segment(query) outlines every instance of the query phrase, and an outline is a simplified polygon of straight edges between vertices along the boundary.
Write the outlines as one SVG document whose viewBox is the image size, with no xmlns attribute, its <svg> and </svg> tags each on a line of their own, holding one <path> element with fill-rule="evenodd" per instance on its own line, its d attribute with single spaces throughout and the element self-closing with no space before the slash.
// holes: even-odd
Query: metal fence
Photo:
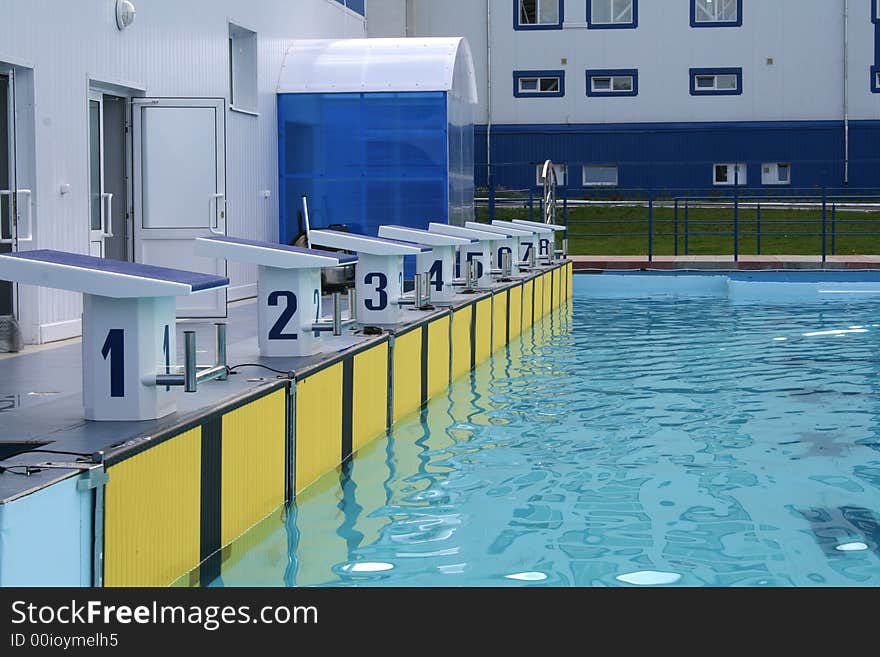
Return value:
<svg viewBox="0 0 880 657">
<path fill-rule="evenodd" d="M 566 226 L 570 253 L 575 254 L 606 255 L 647 255 L 649 259 L 662 255 L 732 255 L 736 260 L 742 255 L 820 255 L 823 261 L 833 255 L 880 253 L 880 189 L 791 189 L 766 191 L 734 185 L 708 194 L 703 190 L 664 190 L 659 193 L 641 189 L 604 190 L 573 198 L 568 187 L 560 187 L 557 193 L 557 222 Z M 536 189 L 516 189 L 478 190 L 476 200 L 478 217 L 488 220 L 513 217 L 541 220 L 544 208 L 541 192 Z"/>
</svg>

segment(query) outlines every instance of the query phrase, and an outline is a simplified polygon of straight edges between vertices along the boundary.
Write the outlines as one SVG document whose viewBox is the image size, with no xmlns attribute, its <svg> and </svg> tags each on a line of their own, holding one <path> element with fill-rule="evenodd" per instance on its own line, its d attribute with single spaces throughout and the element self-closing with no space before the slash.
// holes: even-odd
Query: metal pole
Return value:
<svg viewBox="0 0 880 657">
<path fill-rule="evenodd" d="M 529 189 L 529 221 L 534 221 L 534 190 L 531 186 Z"/>
<path fill-rule="evenodd" d="M 757 255 L 761 256 L 761 206 L 759 201 L 757 208 Z"/>
<path fill-rule="evenodd" d="M 195 331 L 184 331 L 185 347 L 184 385 L 185 392 L 190 393 L 196 392 L 197 388 L 196 337 Z"/>
<path fill-rule="evenodd" d="M 495 177 L 491 165 L 489 165 L 489 206 L 488 210 L 489 214 L 489 221 L 490 223 L 495 220 L 495 203 L 496 199 L 495 196 L 496 192 L 495 187 Z"/>
<path fill-rule="evenodd" d="M 653 220 L 654 198 L 653 192 L 651 190 L 649 200 L 648 232 L 648 261 L 653 262 Z"/>
<path fill-rule="evenodd" d="M 568 222 L 568 205 L 567 190 L 567 186 L 563 186 L 562 190 L 563 194 L 563 225 L 567 226 Z"/>
<path fill-rule="evenodd" d="M 685 233 L 684 237 L 684 255 L 687 256 L 689 255 L 689 201 L 685 200 L 684 230 Z"/>
<path fill-rule="evenodd" d="M 739 258 L 739 192 L 738 165 L 734 164 L 734 169 L 734 248 L 734 262 L 738 262 Z"/>
<path fill-rule="evenodd" d="M 832 203 L 832 207 L 831 230 L 831 255 L 834 256 L 836 255 L 836 203 Z"/>
<path fill-rule="evenodd" d="M 678 256 L 678 247 L 679 233 L 678 222 L 679 202 L 676 198 L 674 205 L 674 256 Z"/>
<path fill-rule="evenodd" d="M 827 197 L 825 188 L 823 185 L 822 196 L 822 262 L 825 263 L 827 259 Z"/>
</svg>

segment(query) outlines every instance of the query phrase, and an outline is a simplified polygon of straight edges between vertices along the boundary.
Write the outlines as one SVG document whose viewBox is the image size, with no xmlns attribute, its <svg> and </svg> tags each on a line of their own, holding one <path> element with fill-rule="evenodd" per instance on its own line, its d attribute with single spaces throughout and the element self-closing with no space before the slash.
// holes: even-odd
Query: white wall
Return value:
<svg viewBox="0 0 880 657">
<path fill-rule="evenodd" d="M 259 33 L 259 117 L 227 111 L 227 185 L 229 234 L 258 239 L 278 238 L 277 135 L 274 91 L 284 52 L 294 38 L 361 37 L 365 35 L 364 19 L 331 0 L 134 0 L 138 13 L 133 25 L 121 33 L 115 25 L 115 0 L 0 0 L 0 64 L 21 65 L 22 81 L 33 80 L 33 105 L 24 109 L 34 123 L 34 152 L 21 155 L 34 161 L 33 179 L 19 181 L 34 188 L 36 240 L 29 248 L 51 248 L 88 253 L 88 94 L 90 79 L 142 88 L 147 96 L 228 97 L 227 22 L 232 21 Z M 20 316 L 28 342 L 38 341 L 40 333 L 56 338 L 77 334 L 82 302 L 78 294 L 22 286 Z M 234 294 L 247 294 L 255 282 L 255 268 L 229 263 Z M 71 193 L 61 196 L 60 184 L 70 184 Z M 270 199 L 261 198 L 259 191 L 272 190 Z"/>
<path fill-rule="evenodd" d="M 407 0 L 367 0 L 366 4 L 367 20 L 367 35 L 372 38 L 394 38 L 407 36 L 407 4 Z"/>
<path fill-rule="evenodd" d="M 565 0 L 565 26 L 563 30 L 514 31 L 512 0 L 489 0 L 492 14 L 492 119 L 494 123 L 569 123 L 711 121 L 838 120 L 843 117 L 843 0 L 743 0 L 743 28 L 690 28 L 688 0 L 640 0 L 638 29 L 599 30 L 586 28 L 586 0 Z M 414 0 L 416 36 L 467 36 L 473 50 L 480 89 L 480 105 L 476 121 L 486 123 L 486 0 Z M 869 92 L 869 70 L 874 54 L 874 27 L 870 20 L 870 0 L 850 0 L 850 110 L 852 119 L 880 119 L 880 96 Z M 734 97 L 692 97 L 689 93 L 689 67 L 743 67 L 744 95 Z M 607 68 L 639 68 L 640 92 L 636 98 L 586 98 L 585 70 Z M 564 98 L 514 99 L 512 70 L 565 69 L 567 90 Z"/>
</svg>

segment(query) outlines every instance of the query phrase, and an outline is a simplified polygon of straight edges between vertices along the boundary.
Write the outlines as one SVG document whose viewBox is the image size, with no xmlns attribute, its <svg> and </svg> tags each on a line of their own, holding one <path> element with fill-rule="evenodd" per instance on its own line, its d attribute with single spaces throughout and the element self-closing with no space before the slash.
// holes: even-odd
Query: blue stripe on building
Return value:
<svg viewBox="0 0 880 657">
<path fill-rule="evenodd" d="M 844 174 L 844 129 L 842 121 L 790 121 L 786 122 L 739 122 L 543 125 L 492 125 L 492 159 L 495 184 L 511 189 L 526 189 L 536 185 L 536 165 L 548 159 L 568 165 L 569 192 L 583 194 L 591 189 L 582 186 L 581 164 L 618 165 L 619 169 L 618 188 L 654 190 L 673 189 L 705 190 L 714 189 L 712 163 L 747 162 L 747 186 L 752 188 L 771 187 L 762 185 L 762 163 L 791 163 L 791 188 L 842 187 Z M 879 121 L 850 121 L 850 188 L 877 187 L 880 183 L 880 125 Z M 477 186 L 487 186 L 486 126 L 476 126 L 475 133 L 475 181 Z"/>
</svg>

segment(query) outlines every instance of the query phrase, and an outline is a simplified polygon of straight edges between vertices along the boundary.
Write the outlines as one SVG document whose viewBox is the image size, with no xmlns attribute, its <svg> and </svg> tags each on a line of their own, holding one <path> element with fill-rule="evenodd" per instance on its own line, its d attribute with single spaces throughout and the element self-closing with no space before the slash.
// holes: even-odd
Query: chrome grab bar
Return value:
<svg viewBox="0 0 880 657">
<path fill-rule="evenodd" d="M 213 380 L 226 380 L 228 375 L 227 360 L 227 325 L 223 323 L 216 323 L 215 328 L 216 354 L 214 366 L 199 368 L 196 363 L 196 336 L 195 331 L 184 331 L 184 370 L 182 374 L 159 374 L 144 381 L 145 385 L 184 387 L 184 392 L 191 393 L 197 392 L 198 385 Z"/>
</svg>

